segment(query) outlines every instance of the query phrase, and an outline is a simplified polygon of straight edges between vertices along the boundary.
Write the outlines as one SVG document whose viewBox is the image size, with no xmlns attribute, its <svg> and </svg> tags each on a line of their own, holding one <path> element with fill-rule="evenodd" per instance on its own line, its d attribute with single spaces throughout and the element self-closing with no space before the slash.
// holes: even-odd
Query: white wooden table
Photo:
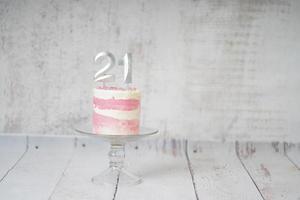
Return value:
<svg viewBox="0 0 300 200">
<path fill-rule="evenodd" d="M 126 161 L 132 171 L 137 172 L 143 176 L 143 183 L 135 186 L 128 186 L 110 185 L 99 186 L 92 184 L 90 180 L 92 176 L 107 168 L 108 162 L 107 153 L 109 145 L 98 140 L 81 137 L 70 136 L 66 137 L 50 136 L 20 136 L 0 135 L 0 200 L 96 200 L 115 199 L 130 200 L 187 199 L 196 200 L 200 199 L 254 200 L 269 200 L 273 199 L 300 200 L 300 144 L 235 142 L 236 143 L 189 142 L 184 140 L 166 139 L 155 138 L 150 141 L 145 140 L 138 143 L 132 143 L 126 147 Z"/>
</svg>

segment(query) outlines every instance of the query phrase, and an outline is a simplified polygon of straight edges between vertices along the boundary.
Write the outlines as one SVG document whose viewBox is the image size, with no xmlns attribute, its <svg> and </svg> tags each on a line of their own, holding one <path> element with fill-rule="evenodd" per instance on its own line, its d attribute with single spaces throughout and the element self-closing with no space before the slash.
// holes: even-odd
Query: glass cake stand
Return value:
<svg viewBox="0 0 300 200">
<path fill-rule="evenodd" d="M 98 185 L 107 184 L 111 184 L 116 185 L 114 184 L 125 185 L 133 185 L 141 183 L 142 181 L 141 177 L 130 172 L 126 168 L 124 164 L 125 156 L 125 145 L 126 143 L 150 136 L 159 132 L 155 129 L 146 128 L 142 127 L 137 135 L 120 135 L 116 134 L 112 135 L 96 134 L 93 130 L 92 125 L 88 123 L 85 124 L 82 124 L 74 127 L 75 131 L 85 135 L 99 138 L 110 143 L 110 150 L 108 154 L 109 160 L 109 167 L 98 175 L 93 177 L 92 180 L 93 183 Z"/>
</svg>

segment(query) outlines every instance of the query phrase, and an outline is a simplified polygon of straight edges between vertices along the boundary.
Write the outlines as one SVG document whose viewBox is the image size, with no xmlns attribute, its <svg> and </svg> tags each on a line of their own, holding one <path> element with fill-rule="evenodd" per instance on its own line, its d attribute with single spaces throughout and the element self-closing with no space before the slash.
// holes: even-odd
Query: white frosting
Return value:
<svg viewBox="0 0 300 200">
<path fill-rule="evenodd" d="M 123 130 L 122 128 L 116 127 L 101 127 L 101 132 L 98 132 L 98 133 L 106 135 L 128 135 L 128 130 Z"/>
<path fill-rule="evenodd" d="M 134 120 L 139 119 L 140 113 L 139 109 L 132 110 L 128 111 L 117 110 L 105 109 L 99 109 L 95 107 L 94 110 L 97 114 L 105 116 L 110 117 L 121 120 Z"/>
<path fill-rule="evenodd" d="M 117 90 L 101 89 L 95 88 L 94 91 L 94 95 L 96 98 L 107 99 L 113 99 L 111 98 L 120 99 L 137 99 L 139 100 L 141 95 L 139 90 Z"/>
</svg>

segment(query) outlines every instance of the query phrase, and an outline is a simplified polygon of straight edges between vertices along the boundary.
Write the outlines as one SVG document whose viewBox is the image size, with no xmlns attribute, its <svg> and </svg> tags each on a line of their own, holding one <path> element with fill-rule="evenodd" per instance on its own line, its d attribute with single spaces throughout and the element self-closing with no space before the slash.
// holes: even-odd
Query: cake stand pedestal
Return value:
<svg viewBox="0 0 300 200">
<path fill-rule="evenodd" d="M 141 177 L 130 172 L 126 168 L 124 164 L 125 156 L 125 144 L 129 142 L 144 138 L 158 133 L 158 130 L 154 129 L 144 128 L 140 128 L 139 134 L 133 135 L 120 135 L 116 134 L 112 135 L 96 134 L 93 130 L 92 125 L 88 124 L 84 124 L 75 127 L 74 129 L 78 132 L 83 134 L 101 139 L 110 143 L 110 150 L 108 154 L 109 160 L 109 167 L 98 175 L 93 177 L 92 180 L 93 183 L 98 185 L 107 184 L 111 184 L 116 185 L 114 184 L 125 185 L 133 185 L 141 183 L 142 181 Z"/>
</svg>

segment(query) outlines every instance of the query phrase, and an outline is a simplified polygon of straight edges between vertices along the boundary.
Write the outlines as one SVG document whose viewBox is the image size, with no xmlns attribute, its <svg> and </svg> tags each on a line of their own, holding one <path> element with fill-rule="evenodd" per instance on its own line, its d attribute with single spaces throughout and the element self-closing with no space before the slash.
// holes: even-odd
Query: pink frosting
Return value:
<svg viewBox="0 0 300 200">
<path fill-rule="evenodd" d="M 135 99 L 102 99 L 94 97 L 93 102 L 95 107 L 99 109 L 108 109 L 119 110 L 128 111 L 136 109 L 140 106 L 140 101 Z"/>
<path fill-rule="evenodd" d="M 93 127 L 95 132 L 99 134 L 121 134 L 125 135 L 134 134 L 138 134 L 139 130 L 139 120 L 137 114 L 132 118 L 132 113 L 139 113 L 140 107 L 140 99 L 131 98 L 130 92 L 135 91 L 135 88 L 131 88 L 107 87 L 97 87 L 97 89 L 102 90 L 112 90 L 108 94 L 105 99 L 101 98 L 101 93 L 97 94 L 100 96 L 94 96 L 93 101 L 94 108 L 95 110 L 93 114 Z M 121 111 L 123 117 L 120 119 L 118 114 L 116 115 L 110 115 L 104 114 L 108 112 L 98 112 L 101 111 L 106 111 L 108 110 Z M 115 90 L 116 94 L 120 93 L 126 96 L 129 91 L 127 99 L 118 99 L 113 96 Z M 128 118 L 126 117 L 126 113 L 128 113 Z M 130 112 L 134 110 L 137 112 Z M 139 94 L 139 91 L 136 92 Z M 116 118 L 112 117 L 115 116 Z"/>
<path fill-rule="evenodd" d="M 106 134 L 137 134 L 139 131 L 139 120 L 121 120 L 110 117 L 105 116 L 98 114 L 94 112 L 93 117 L 93 122 L 94 128 L 96 133 L 103 133 L 108 130 L 109 128 L 110 132 Z M 101 130 L 104 129 L 104 131 Z"/>
</svg>

